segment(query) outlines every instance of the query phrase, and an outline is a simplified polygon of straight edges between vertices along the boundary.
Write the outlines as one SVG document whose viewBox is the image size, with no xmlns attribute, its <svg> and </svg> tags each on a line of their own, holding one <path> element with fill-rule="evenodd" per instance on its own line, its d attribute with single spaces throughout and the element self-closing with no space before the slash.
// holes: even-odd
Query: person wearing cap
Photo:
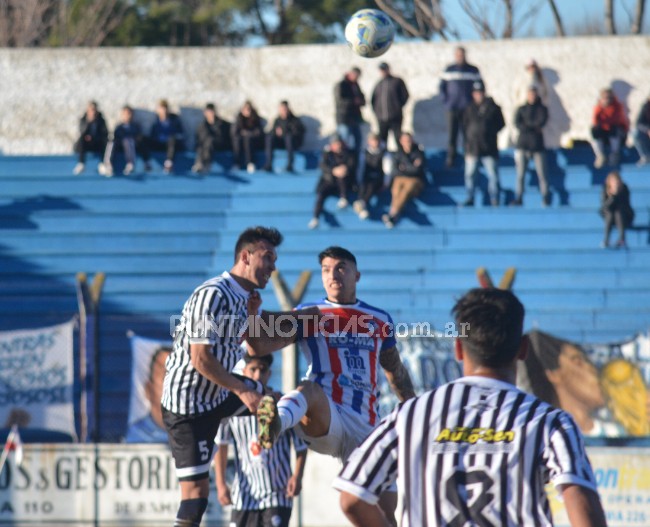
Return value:
<svg viewBox="0 0 650 527">
<path fill-rule="evenodd" d="M 623 105 L 614 94 L 612 88 L 605 88 L 600 91 L 599 100 L 593 111 L 591 132 L 593 140 L 592 144 L 595 154 L 594 168 L 600 169 L 605 164 L 607 147 L 609 149 L 609 166 L 617 167 L 620 160 L 620 153 L 629 129 L 629 121 Z"/>
<path fill-rule="evenodd" d="M 147 143 L 147 152 L 143 154 L 143 158 L 146 154 L 145 163 L 146 170 L 150 170 L 149 157 L 148 151 L 160 151 L 165 152 L 164 171 L 169 174 L 173 169 L 174 158 L 177 150 L 183 148 L 183 130 L 181 121 L 178 115 L 170 111 L 168 101 L 163 99 L 158 102 L 156 109 L 156 119 L 151 129 Z"/>
<path fill-rule="evenodd" d="M 392 131 L 396 144 L 399 142 L 403 118 L 403 108 L 409 97 L 409 93 L 403 79 L 393 76 L 387 63 L 383 62 L 378 66 L 382 77 L 373 90 L 371 101 L 372 107 L 378 122 L 379 132 L 379 136 L 384 143 L 387 143 L 389 131 Z"/>
<path fill-rule="evenodd" d="M 467 63 L 465 47 L 455 47 L 454 54 L 455 62 L 447 67 L 441 78 L 439 90 L 447 111 L 448 143 L 446 163 L 447 168 L 453 166 L 457 153 L 457 143 L 459 131 L 463 135 L 462 122 L 464 111 L 472 101 L 472 86 L 474 82 L 482 80 L 479 70 L 476 66 Z"/>
<path fill-rule="evenodd" d="M 337 133 L 347 146 L 353 153 L 356 159 L 359 153 L 361 145 L 361 125 L 363 121 L 361 113 L 361 109 L 366 103 L 365 97 L 358 83 L 362 71 L 357 67 L 353 67 L 347 72 L 342 80 L 335 85 L 334 94 L 335 98 L 336 114 Z"/>
<path fill-rule="evenodd" d="M 524 180 L 527 168 L 531 158 L 533 158 L 539 183 L 543 206 L 547 206 L 550 202 L 546 174 L 546 154 L 544 142 L 543 129 L 548 119 L 548 109 L 541 101 L 535 85 L 530 85 L 527 91 L 527 102 L 518 108 L 515 115 L 515 126 L 519 132 L 515 152 L 515 160 L 517 176 L 516 195 L 512 205 L 522 205 L 524 189 Z"/>
<path fill-rule="evenodd" d="M 279 105 L 278 114 L 270 130 L 266 136 L 265 143 L 265 148 L 266 160 L 264 170 L 272 172 L 273 148 L 285 149 L 287 153 L 287 165 L 285 169 L 288 172 L 293 172 L 293 167 L 294 153 L 302 144 L 305 132 L 305 128 L 302 122 L 290 109 L 288 101 L 281 101 Z"/>
<path fill-rule="evenodd" d="M 203 173 L 209 172 L 214 153 L 218 151 L 226 151 L 231 149 L 229 129 L 231 124 L 218 116 L 216 106 L 212 103 L 207 103 L 203 112 L 204 118 L 197 128 L 196 133 L 196 159 L 191 171 Z"/>
<path fill-rule="evenodd" d="M 497 134 L 504 128 L 505 123 L 501 109 L 491 97 L 487 97 L 485 93 L 485 87 L 482 81 L 478 81 L 473 84 L 472 91 L 472 102 L 465 110 L 463 116 L 463 126 L 465 133 L 465 184 L 467 192 L 467 198 L 463 206 L 473 206 L 477 173 L 480 161 L 487 174 L 488 180 L 488 190 L 492 206 L 499 206 L 499 192 L 498 157 Z"/>
<path fill-rule="evenodd" d="M 316 188 L 317 197 L 314 208 L 313 216 L 308 225 L 311 230 L 319 226 L 319 218 L 323 210 L 325 200 L 330 196 L 340 196 L 337 205 L 340 210 L 349 206 L 347 195 L 356 166 L 353 153 L 349 150 L 341 137 L 336 134 L 331 137 L 329 145 L 323 151 L 320 165 L 322 173 Z"/>
</svg>

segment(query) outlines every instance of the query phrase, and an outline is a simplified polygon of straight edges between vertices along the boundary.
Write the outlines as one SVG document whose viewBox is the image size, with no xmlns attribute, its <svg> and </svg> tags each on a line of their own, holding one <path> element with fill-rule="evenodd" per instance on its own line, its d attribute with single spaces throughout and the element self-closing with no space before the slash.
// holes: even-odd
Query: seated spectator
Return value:
<svg viewBox="0 0 650 527">
<path fill-rule="evenodd" d="M 426 185 L 425 164 L 425 158 L 422 149 L 414 141 L 411 133 L 403 132 L 400 136 L 398 149 L 394 156 L 394 177 L 391 188 L 391 200 L 389 212 L 382 216 L 382 220 L 387 228 L 393 228 L 404 206 L 412 199 L 420 195 Z"/>
<path fill-rule="evenodd" d="M 93 152 L 103 156 L 108 140 L 108 130 L 102 113 L 98 109 L 98 105 L 94 100 L 88 103 L 86 110 L 79 123 L 80 136 L 74 146 L 74 150 L 78 155 L 78 162 L 74 168 L 73 172 L 76 176 L 80 174 L 84 171 L 86 157 L 88 152 Z"/>
<path fill-rule="evenodd" d="M 515 152 L 515 159 L 517 174 L 516 196 L 513 205 L 522 205 L 524 189 L 524 180 L 528 164 L 532 156 L 534 160 L 544 207 L 549 204 L 549 198 L 546 174 L 546 154 L 544 142 L 543 129 L 548 119 L 548 109 L 542 102 L 535 86 L 531 85 L 527 93 L 527 103 L 517 109 L 515 120 L 515 125 L 519 132 Z"/>
<path fill-rule="evenodd" d="M 113 135 L 113 140 L 109 142 L 105 152 L 103 163 L 100 164 L 99 171 L 101 174 L 109 177 L 113 175 L 113 170 L 116 153 L 123 153 L 125 160 L 125 165 L 122 173 L 126 176 L 130 175 L 135 169 L 136 157 L 138 151 L 145 157 L 147 157 L 145 144 L 140 125 L 133 120 L 133 109 L 127 105 L 122 108 L 120 115 L 120 122 L 116 128 Z"/>
<path fill-rule="evenodd" d="M 635 215 L 630 203 L 630 195 L 628 187 L 622 180 L 619 173 L 616 170 L 608 174 L 602 189 L 601 214 L 605 221 L 605 226 L 604 239 L 602 243 L 603 248 L 609 247 L 609 239 L 612 228 L 615 224 L 620 235 L 615 247 L 626 247 L 625 233 L 626 229 L 632 225 Z"/>
<path fill-rule="evenodd" d="M 649 96 L 642 107 L 637 119 L 634 134 L 634 142 L 640 157 L 637 166 L 644 166 L 650 162 L 650 96 Z"/>
<path fill-rule="evenodd" d="M 213 157 L 215 152 L 228 150 L 231 148 L 229 131 L 230 127 L 230 123 L 220 118 L 217 113 L 217 110 L 214 104 L 209 103 L 205 106 L 204 113 L 204 119 L 199 125 L 196 131 L 196 159 L 191 171 L 204 173 L 209 172 Z"/>
<path fill-rule="evenodd" d="M 487 173 L 488 179 L 488 190 L 492 206 L 499 206 L 499 187 L 497 135 L 504 127 L 505 123 L 501 109 L 492 98 L 485 95 L 485 88 L 483 83 L 479 81 L 474 83 L 472 90 L 472 102 L 465 110 L 463 116 L 463 125 L 465 132 L 465 184 L 467 192 L 467 198 L 463 206 L 474 206 L 474 199 L 476 180 L 480 161 Z"/>
<path fill-rule="evenodd" d="M 156 119 L 151 129 L 148 143 L 148 147 L 145 158 L 147 171 L 150 169 L 149 158 L 149 151 L 157 151 L 166 153 L 166 158 L 164 162 L 164 171 L 168 173 L 172 172 L 176 151 L 183 148 L 183 130 L 181 121 L 178 115 L 169 111 L 169 103 L 164 99 L 159 101 L 156 110 Z"/>
<path fill-rule="evenodd" d="M 369 217 L 369 213 L 367 208 L 371 198 L 379 194 L 382 190 L 386 188 L 387 176 L 390 177 L 392 170 L 392 156 L 387 150 L 385 144 L 380 140 L 380 136 L 374 132 L 367 135 L 367 145 L 365 149 L 361 154 L 357 179 L 360 185 L 357 199 L 353 205 L 354 210 L 362 221 Z"/>
<path fill-rule="evenodd" d="M 262 149 L 264 145 L 264 133 L 260 117 L 250 101 L 246 101 L 237 116 L 235 122 L 231 128 L 231 135 L 235 166 L 235 169 L 245 165 L 248 172 L 251 173 L 255 171 L 255 165 L 253 161 L 253 154 L 254 150 Z"/>
<path fill-rule="evenodd" d="M 308 225 L 310 229 L 316 228 L 319 224 L 319 218 L 322 212 L 324 203 L 327 197 L 334 195 L 338 195 L 339 199 L 337 203 L 338 208 L 341 209 L 348 207 L 347 193 L 350 185 L 350 178 L 352 174 L 354 165 L 354 155 L 347 147 L 339 135 L 334 135 L 330 141 L 329 146 L 325 148 L 323 152 L 320 167 L 321 165 L 322 174 L 316 188 L 317 196 L 313 216 Z"/>
<path fill-rule="evenodd" d="M 305 132 L 305 128 L 301 120 L 293 114 L 287 101 L 282 101 L 279 106 L 278 116 L 275 120 L 271 129 L 265 139 L 265 145 L 266 161 L 264 169 L 267 171 L 272 171 L 273 149 L 277 148 L 286 150 L 287 154 L 287 165 L 285 170 L 288 172 L 293 172 L 294 151 L 302 146 Z"/>
<path fill-rule="evenodd" d="M 594 168 L 600 168 L 605 164 L 607 147 L 609 147 L 610 154 L 609 159 L 609 166 L 617 167 L 620 160 L 620 153 L 629 128 L 629 122 L 622 103 L 615 96 L 611 88 L 601 89 L 599 101 L 594 109 L 592 121 L 592 129 L 593 147 L 596 157 L 594 164 Z"/>
</svg>

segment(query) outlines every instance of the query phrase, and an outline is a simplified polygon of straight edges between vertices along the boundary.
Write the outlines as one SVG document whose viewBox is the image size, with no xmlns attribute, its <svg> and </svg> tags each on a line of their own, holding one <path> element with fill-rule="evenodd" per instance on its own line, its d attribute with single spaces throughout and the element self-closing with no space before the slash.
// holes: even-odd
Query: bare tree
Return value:
<svg viewBox="0 0 650 527">
<path fill-rule="evenodd" d="M 636 5 L 635 13 L 631 29 L 631 34 L 641 34 L 643 26 L 643 22 L 646 0 L 637 0 Z"/>
<path fill-rule="evenodd" d="M 39 45 L 46 37 L 53 24 L 56 0 L 0 0 L 0 47 L 29 47 Z"/>
<path fill-rule="evenodd" d="M 459 0 L 460 6 L 482 39 L 513 38 L 521 29 L 527 23 L 535 17 L 546 2 L 546 0 L 525 2 L 512 0 L 506 0 L 492 1 L 488 7 L 485 1 L 477 0 Z M 496 3 L 500 5 L 500 9 L 495 9 L 491 6 Z M 525 8 L 525 10 L 518 9 Z"/>
<path fill-rule="evenodd" d="M 614 0 L 605 0 L 605 24 L 607 32 L 611 35 L 615 35 L 616 31 L 614 15 Z"/>
<path fill-rule="evenodd" d="M 391 16 L 402 28 L 406 33 L 412 36 L 424 38 L 429 38 L 436 34 L 445 40 L 449 40 L 450 34 L 444 17 L 442 13 L 441 0 L 414 0 L 412 9 L 410 9 L 411 13 L 407 13 L 404 7 L 391 0 L 375 0 L 377 6 Z"/>
<path fill-rule="evenodd" d="M 548 0 L 549 5 L 551 9 L 555 26 L 557 36 L 561 36 L 562 37 L 566 36 L 562 19 L 559 13 L 555 0 Z"/>
<path fill-rule="evenodd" d="M 121 0 L 96 0 L 92 2 L 59 0 L 55 26 L 53 30 L 53 34 L 56 44 L 63 46 L 78 47 L 78 46 L 95 47 L 102 45 L 113 30 L 121 24 L 129 5 Z"/>
</svg>

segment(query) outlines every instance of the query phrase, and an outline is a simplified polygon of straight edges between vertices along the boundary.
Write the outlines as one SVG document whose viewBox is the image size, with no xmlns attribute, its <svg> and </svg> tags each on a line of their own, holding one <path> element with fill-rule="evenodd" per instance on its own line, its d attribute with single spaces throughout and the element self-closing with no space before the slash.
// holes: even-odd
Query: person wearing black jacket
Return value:
<svg viewBox="0 0 650 527">
<path fill-rule="evenodd" d="M 205 106 L 204 113 L 204 119 L 197 128 L 196 133 L 196 159 L 191 171 L 204 173 L 209 172 L 214 153 L 217 151 L 225 151 L 231 149 L 229 132 L 231 124 L 218 116 L 216 107 L 213 103 L 209 103 Z"/>
<path fill-rule="evenodd" d="M 634 134 L 634 143 L 638 151 L 640 158 L 636 166 L 643 166 L 650 163 L 650 96 L 648 96 L 645 101 L 638 115 L 636 122 Z"/>
<path fill-rule="evenodd" d="M 176 114 L 171 112 L 169 108 L 169 104 L 167 100 L 163 99 L 158 102 L 156 109 L 156 118 L 151 128 L 147 143 L 147 151 L 142 153 L 145 160 L 145 169 L 150 170 L 149 155 L 149 151 L 165 152 L 164 171 L 169 174 L 173 169 L 174 158 L 177 151 L 183 148 L 183 129 L 180 117 Z"/>
<path fill-rule="evenodd" d="M 361 108 L 366 104 L 365 97 L 358 83 L 362 71 L 358 68 L 354 66 L 345 76 L 341 81 L 336 84 L 334 89 L 336 112 L 337 134 L 342 138 L 349 150 L 353 152 L 355 160 L 357 159 L 361 145 L 361 125 L 363 121 L 361 113 Z"/>
<path fill-rule="evenodd" d="M 387 228 L 393 228 L 404 206 L 412 199 L 420 195 L 426 185 L 425 162 L 424 154 L 419 145 L 415 143 L 411 134 L 404 131 L 400 136 L 398 149 L 394 156 L 393 163 L 395 175 L 391 187 L 391 200 L 389 212 L 382 216 L 382 220 Z"/>
<path fill-rule="evenodd" d="M 382 78 L 374 89 L 371 101 L 373 110 L 376 116 L 379 127 L 379 135 L 383 143 L 387 143 L 388 135 L 389 131 L 392 131 L 396 144 L 399 143 L 403 118 L 403 108 L 409 97 L 409 93 L 405 84 L 401 78 L 393 76 L 387 63 L 383 62 L 378 66 L 382 74 Z"/>
<path fill-rule="evenodd" d="M 505 123 L 501 109 L 491 97 L 486 97 L 484 83 L 476 82 L 473 87 L 472 96 L 473 101 L 466 109 L 463 115 L 463 125 L 465 132 L 465 184 L 467 192 L 467 198 L 463 206 L 474 206 L 474 198 L 476 179 L 480 161 L 487 173 L 488 179 L 488 190 L 492 206 L 498 206 L 499 200 L 498 152 L 497 139 L 498 132 L 504 127 Z"/>
<path fill-rule="evenodd" d="M 79 126 L 80 136 L 74 146 L 74 150 L 78 155 L 78 162 L 73 171 L 75 175 L 81 174 L 85 168 L 85 163 L 87 152 L 93 152 L 103 156 L 108 140 L 108 131 L 105 120 L 102 114 L 98 109 L 98 104 L 94 101 L 90 101 L 84 114 L 79 121 Z"/>
<path fill-rule="evenodd" d="M 264 169 L 272 172 L 273 150 L 275 148 L 285 149 L 287 153 L 287 165 L 285 170 L 289 172 L 293 171 L 294 152 L 302 145 L 304 138 L 305 128 L 301 120 L 296 116 L 292 112 L 287 101 L 281 101 L 278 112 L 278 116 L 274 121 L 273 125 L 267 135 L 265 141 L 266 161 Z"/>
<path fill-rule="evenodd" d="M 319 218 L 322 212 L 324 203 L 327 197 L 338 194 L 339 199 L 336 205 L 341 209 L 348 207 L 347 193 L 350 186 L 355 164 L 352 154 L 339 135 L 335 135 L 331 138 L 329 146 L 324 149 L 320 165 L 322 174 L 316 188 L 317 199 L 314 208 L 313 216 L 308 225 L 311 230 L 319 226 Z"/>
<path fill-rule="evenodd" d="M 255 171 L 255 165 L 253 161 L 253 151 L 262 149 L 264 145 L 264 134 L 261 120 L 256 110 L 250 101 L 245 101 L 231 128 L 231 136 L 235 168 L 245 165 L 248 172 L 251 173 Z"/>
<path fill-rule="evenodd" d="M 516 195 L 512 205 L 522 205 L 524 189 L 524 180 L 528 164 L 532 156 L 534 160 L 544 207 L 550 202 L 546 174 L 546 154 L 543 133 L 543 129 L 548 119 L 548 109 L 541 101 L 535 86 L 531 85 L 527 91 L 527 103 L 517 109 L 515 117 L 515 125 L 519 133 L 514 157 L 517 172 Z"/>
<path fill-rule="evenodd" d="M 613 226 L 616 225 L 619 233 L 619 238 L 616 244 L 617 249 L 618 247 L 626 248 L 625 231 L 632 225 L 635 214 L 630 202 L 630 193 L 628 187 L 622 180 L 617 170 L 609 173 L 603 186 L 601 200 L 601 214 L 605 220 L 604 239 L 601 246 L 605 248 L 609 247 L 609 239 Z"/>
</svg>

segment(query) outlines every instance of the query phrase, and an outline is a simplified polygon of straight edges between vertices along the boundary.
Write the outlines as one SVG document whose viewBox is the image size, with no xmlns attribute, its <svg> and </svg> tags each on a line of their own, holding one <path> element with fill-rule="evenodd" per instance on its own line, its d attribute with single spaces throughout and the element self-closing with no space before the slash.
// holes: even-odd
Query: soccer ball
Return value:
<svg viewBox="0 0 650 527">
<path fill-rule="evenodd" d="M 352 15 L 345 28 L 345 37 L 351 49 L 360 56 L 368 58 L 377 57 L 385 53 L 390 47 L 393 41 L 395 34 L 395 28 L 390 17 L 382 11 L 374 9 L 363 9 Z"/>
</svg>

